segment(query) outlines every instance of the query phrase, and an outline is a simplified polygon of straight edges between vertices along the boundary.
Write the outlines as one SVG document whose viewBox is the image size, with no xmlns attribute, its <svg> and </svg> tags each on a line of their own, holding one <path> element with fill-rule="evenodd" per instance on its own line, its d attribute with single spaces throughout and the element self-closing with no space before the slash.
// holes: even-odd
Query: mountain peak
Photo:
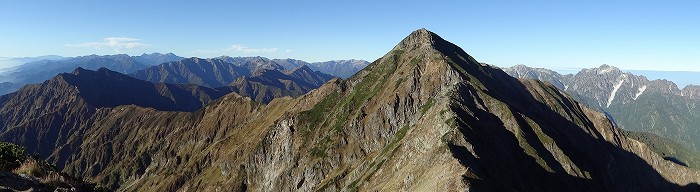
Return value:
<svg viewBox="0 0 700 192">
<path fill-rule="evenodd" d="M 446 41 L 440 37 L 436 34 L 424 28 L 422 28 L 412 32 L 409 36 L 408 36 L 401 41 L 393 50 L 407 49 L 408 50 L 429 46 L 434 48 L 434 45 L 444 41 Z"/>
<path fill-rule="evenodd" d="M 71 74 L 76 75 L 80 75 L 78 74 L 85 72 L 83 71 L 87 70 L 81 67 L 78 67 L 74 69 L 71 73 Z"/>
<path fill-rule="evenodd" d="M 621 73 L 623 72 L 619 70 L 619 68 L 605 64 L 604 64 L 597 68 L 592 69 L 596 72 L 596 73 L 601 74 L 613 72 L 616 73 Z"/>
</svg>

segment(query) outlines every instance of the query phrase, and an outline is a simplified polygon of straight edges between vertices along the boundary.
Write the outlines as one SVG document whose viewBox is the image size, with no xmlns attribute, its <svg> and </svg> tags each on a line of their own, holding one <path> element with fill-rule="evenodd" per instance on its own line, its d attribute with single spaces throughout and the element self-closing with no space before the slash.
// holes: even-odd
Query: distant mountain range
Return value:
<svg viewBox="0 0 700 192">
<path fill-rule="evenodd" d="M 663 155 L 665 145 L 652 148 L 639 140 L 659 140 L 652 135 L 630 134 L 618 128 L 609 116 L 578 102 L 574 98 L 606 98 L 592 106 L 610 108 L 624 104 L 630 87 L 616 81 L 602 87 L 614 89 L 612 98 L 561 80 L 562 87 L 581 91 L 572 98 L 553 85 L 536 80 L 515 79 L 496 67 L 479 63 L 462 49 L 427 30 L 421 29 L 411 33 L 386 54 L 347 79 L 333 78 L 304 65 L 291 69 L 292 64 L 259 58 L 219 58 L 207 59 L 191 58 L 150 67 L 133 74 L 156 82 L 141 80 L 102 67 L 96 71 L 79 68 L 70 73 L 62 73 L 42 83 L 25 86 L 16 92 L 0 97 L 0 140 L 16 143 L 78 178 L 86 178 L 112 190 L 128 191 L 520 191 L 700 191 L 700 171 Z M 655 83 L 620 75 L 606 75 L 617 80 L 633 82 L 648 86 L 647 90 L 634 92 L 632 101 L 641 100 L 659 89 Z M 260 92 L 302 92 L 318 85 L 319 87 L 295 97 Z M 234 68 L 248 71 L 249 76 L 229 72 Z M 233 80 L 228 86 L 213 88 L 192 84 L 223 85 Z M 597 72 L 590 72 L 578 77 L 584 79 Z M 615 73 L 606 67 L 600 73 Z M 265 98 L 269 95 L 276 97 L 267 103 Z"/>
<path fill-rule="evenodd" d="M 272 61 L 268 59 L 260 57 L 232 58 L 228 56 L 211 59 L 189 58 L 174 62 L 169 62 L 147 68 L 129 75 L 135 78 L 141 79 L 153 82 L 176 84 L 194 84 L 209 87 L 223 89 L 229 89 L 229 92 L 235 92 L 244 96 L 248 96 L 252 98 L 256 101 L 266 103 L 275 98 L 286 96 L 296 96 L 304 94 L 311 90 L 319 87 L 324 83 L 333 78 L 333 76 L 312 70 L 306 65 L 288 70 Z"/>
<path fill-rule="evenodd" d="M 27 84 L 39 83 L 49 79 L 58 74 L 70 72 L 79 67 L 85 69 L 96 70 L 103 67 L 115 71 L 122 73 L 130 73 L 150 66 L 160 64 L 157 62 L 165 61 L 180 60 L 181 58 L 171 53 L 165 54 L 154 53 L 152 54 L 144 54 L 140 56 L 129 56 L 124 54 L 116 55 L 107 55 L 103 56 L 93 55 L 83 56 L 71 58 L 53 57 L 49 58 L 43 57 L 35 58 L 36 61 L 25 63 L 2 73 L 0 79 L 4 80 L 3 86 L 0 86 L 0 94 L 4 94 L 12 92 Z"/>
<path fill-rule="evenodd" d="M 9 58 L 0 58 L 0 73 L 11 70 L 11 69 L 20 65 L 32 62 L 40 61 L 45 60 L 60 60 L 65 58 L 60 56 L 54 55 L 47 55 L 45 56 L 31 57 Z"/>
<path fill-rule="evenodd" d="M 275 59 L 273 61 L 287 68 L 296 68 L 305 65 L 309 66 L 313 70 L 321 71 L 321 72 L 336 76 L 344 79 L 349 77 L 353 75 L 358 71 L 362 69 L 367 66 L 369 62 L 362 60 L 337 60 L 322 62 L 307 63 L 303 61 L 291 59 Z"/>
<path fill-rule="evenodd" d="M 182 60 L 164 63 L 159 65 L 150 67 L 134 72 L 131 76 L 136 78 L 154 82 L 160 82 L 176 84 L 195 84 L 210 87 L 221 87 L 229 84 L 239 77 L 250 76 L 251 72 L 250 69 L 219 59 L 211 59 L 190 58 Z"/>
<path fill-rule="evenodd" d="M 624 72 L 613 66 L 603 65 L 597 68 L 584 69 L 575 74 L 562 75 L 550 70 L 520 65 L 502 69 L 516 78 L 536 79 L 548 82 L 570 94 L 575 98 L 591 107 L 604 111 L 612 116 L 617 124 L 628 130 L 649 132 L 670 138 L 696 151 L 700 151 L 700 92 L 700 86 L 692 85 L 687 86 L 680 90 L 675 83 L 667 80 L 650 80 L 643 76 L 633 74 L 628 72 Z"/>
<path fill-rule="evenodd" d="M 16 66 L 0 73 L 0 95 L 12 92 L 27 84 L 43 82 L 60 73 L 67 73 L 78 67 L 91 70 L 96 70 L 103 67 L 113 71 L 128 74 L 147 68 L 149 70 L 135 74 L 136 76 L 156 82 L 185 83 L 193 83 L 205 86 L 215 87 L 228 85 L 233 79 L 219 79 L 217 84 L 203 84 L 192 78 L 203 78 L 210 83 L 211 77 L 204 77 L 200 75 L 196 77 L 177 77 L 168 74 L 158 74 L 164 77 L 154 77 L 156 71 L 165 71 L 169 66 L 172 71 L 177 65 L 173 63 L 186 59 L 171 53 L 166 54 L 152 53 L 138 56 L 118 55 L 108 55 L 102 56 L 92 55 L 69 58 L 54 56 L 46 56 L 31 58 L 24 58 L 4 59 L 3 61 L 13 61 Z M 249 75 L 256 71 L 264 69 L 283 71 L 307 65 L 314 70 L 345 78 L 355 73 L 368 64 L 366 61 L 354 60 L 342 61 L 330 61 L 323 64 L 315 63 L 310 64 L 302 61 L 290 59 L 280 60 L 272 60 L 261 57 L 234 57 L 222 56 L 215 59 L 236 65 L 234 71 L 225 71 L 229 74 L 228 78 L 236 78 Z M 284 61 L 298 61 L 299 65 L 287 65 L 283 66 L 277 63 Z M 163 63 L 172 63 L 159 70 L 149 68 Z M 189 68 L 188 72 L 198 72 L 193 68 Z M 226 75 L 220 74 L 218 78 L 226 78 Z M 247 70 L 240 69 L 245 67 Z"/>
</svg>

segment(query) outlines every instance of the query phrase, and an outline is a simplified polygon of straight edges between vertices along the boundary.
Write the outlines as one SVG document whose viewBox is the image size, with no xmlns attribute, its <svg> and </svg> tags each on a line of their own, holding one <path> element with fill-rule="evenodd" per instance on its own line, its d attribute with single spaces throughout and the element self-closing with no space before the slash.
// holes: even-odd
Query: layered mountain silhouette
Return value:
<svg viewBox="0 0 700 192">
<path fill-rule="evenodd" d="M 365 67 L 370 63 L 362 60 L 336 60 L 321 62 L 308 63 L 303 61 L 292 59 L 275 59 L 272 61 L 288 69 L 293 68 L 297 68 L 305 65 L 310 67 L 313 70 L 319 71 L 328 74 L 336 76 L 344 79 L 349 77 L 353 75 Z"/>
<path fill-rule="evenodd" d="M 272 60 L 264 57 L 236 57 L 223 56 L 215 58 L 235 65 L 246 68 L 252 73 L 257 72 L 263 70 L 275 70 L 282 71 L 280 70 L 290 69 L 280 65 Z"/>
<path fill-rule="evenodd" d="M 368 65 L 369 62 L 362 60 L 357 60 L 353 59 L 349 60 L 334 60 L 322 62 L 314 62 L 310 63 L 305 61 L 293 59 L 269 59 L 262 57 L 233 57 L 224 56 L 216 58 L 248 68 L 251 71 L 264 70 L 262 69 L 270 70 L 293 69 L 305 66 L 309 67 L 312 70 L 317 71 L 345 79 L 353 75 Z"/>
<path fill-rule="evenodd" d="M 648 132 L 672 139 L 695 151 L 700 150 L 700 125 L 700 101 L 697 97 L 700 93 L 698 86 L 692 85 L 687 86 L 681 90 L 673 82 L 666 80 L 649 80 L 645 77 L 622 71 L 615 67 L 606 65 L 590 69 L 584 69 L 575 74 L 561 75 L 551 70 L 526 67 L 521 65 L 503 69 L 514 77 L 536 79 L 549 82 L 570 94 L 578 100 L 594 108 L 607 112 L 614 118 L 616 123 L 627 130 Z"/>
<path fill-rule="evenodd" d="M 0 95 L 9 93 L 17 90 L 26 84 L 39 83 L 50 79 L 60 73 L 68 73 L 78 67 L 91 70 L 96 70 L 101 68 L 105 68 L 122 73 L 130 73 L 154 65 L 158 64 L 163 61 L 176 61 L 182 58 L 171 53 L 167 54 L 154 53 L 152 54 L 144 54 L 140 56 L 131 56 L 123 54 L 98 56 L 99 55 L 92 55 L 69 58 L 60 58 L 48 57 L 52 59 L 45 59 L 37 61 L 33 61 L 16 67 L 3 73 L 1 79 L 6 82 L 0 86 Z"/>
<path fill-rule="evenodd" d="M 174 62 L 165 63 L 138 71 L 130 75 L 133 77 L 153 82 L 160 82 L 176 84 L 195 84 L 210 87 L 221 87 L 229 84 L 239 77 L 248 76 L 252 73 L 249 69 L 230 63 L 220 59 L 210 59 L 190 58 Z"/>
<path fill-rule="evenodd" d="M 211 59 L 190 58 L 186 59 L 171 53 L 164 54 L 158 53 L 152 53 L 133 56 L 123 54 L 98 56 L 92 55 L 69 58 L 54 56 L 47 56 L 27 58 L 16 58 L 2 61 L 10 65 L 17 66 L 0 72 L 0 95 L 14 92 L 26 84 L 39 83 L 49 79 L 60 73 L 67 73 L 78 67 L 91 70 L 96 70 L 103 67 L 113 71 L 131 75 L 138 78 L 154 82 L 165 82 L 177 84 L 182 83 L 191 83 L 211 87 L 227 86 L 237 78 L 250 75 L 261 70 L 271 70 L 284 71 L 298 68 L 302 66 L 307 66 L 316 71 L 337 76 L 342 78 L 346 78 L 360 70 L 369 63 L 361 60 L 337 60 L 324 62 L 308 63 L 300 60 L 290 59 L 269 59 L 262 57 L 235 57 L 223 56 Z"/>
<path fill-rule="evenodd" d="M 153 82 L 158 82 L 176 84 L 193 84 L 225 90 L 232 92 L 236 92 L 241 95 L 250 97 L 259 102 L 267 103 L 276 98 L 287 96 L 298 96 L 306 93 L 313 89 L 320 87 L 321 85 L 334 77 L 320 72 L 311 70 L 308 66 L 302 66 L 298 68 L 287 70 L 266 58 L 258 57 L 247 58 L 219 57 L 228 59 L 208 59 L 192 58 L 186 59 L 176 62 L 165 63 L 138 71 L 129 75 L 133 77 Z"/>
<path fill-rule="evenodd" d="M 178 56 L 172 53 L 163 54 L 159 53 L 154 53 L 148 54 L 144 54 L 137 56 L 132 56 L 132 57 L 135 61 L 143 64 L 147 66 L 154 66 L 163 63 L 177 61 L 181 60 L 186 58 Z"/>
<path fill-rule="evenodd" d="M 259 71 L 253 74 L 249 77 L 240 77 L 229 85 L 232 91 L 244 96 L 248 96 L 257 101 L 268 103 L 273 99 L 285 96 L 299 96 L 319 87 L 326 82 L 334 78 L 334 76 L 311 70 L 308 66 L 303 66 L 296 69 L 286 71 L 268 70 Z"/>
<path fill-rule="evenodd" d="M 235 93 L 230 93 L 194 112 L 165 111 L 134 105 L 124 105 L 93 108 L 82 96 L 84 91 L 57 91 L 76 89 L 74 84 L 49 81 L 26 93 L 22 91 L 2 98 L 3 103 L 16 102 L 16 107 L 4 105 L 8 110 L 1 120 L 15 122 L 16 126 L 5 127 L 0 134 L 3 139 L 34 147 L 42 156 L 69 173 L 89 178 L 111 189 L 149 191 L 201 191 L 212 190 L 235 191 L 466 191 L 697 191 L 700 172 L 665 159 L 652 151 L 643 143 L 625 136 L 606 116 L 579 103 L 550 84 L 534 80 L 519 80 L 492 66 L 480 64 L 462 49 L 427 30 L 421 29 L 410 34 L 388 53 L 346 80 L 333 79 L 317 89 L 295 98 L 282 97 L 263 104 Z M 48 112 L 83 109 L 84 111 L 42 116 L 28 120 L 19 114 L 38 109 Z M 266 82 L 263 74 L 280 75 L 274 71 L 259 70 L 249 78 L 260 77 L 258 82 Z M 303 79 L 309 70 L 301 68 L 287 75 Z M 21 138 L 42 138 L 29 141 Z"/>
</svg>

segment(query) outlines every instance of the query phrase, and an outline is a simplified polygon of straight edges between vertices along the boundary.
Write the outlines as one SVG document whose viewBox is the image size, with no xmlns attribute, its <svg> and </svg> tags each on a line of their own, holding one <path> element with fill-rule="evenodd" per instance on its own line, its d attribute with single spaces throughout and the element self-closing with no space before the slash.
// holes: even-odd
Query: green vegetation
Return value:
<svg viewBox="0 0 700 192">
<path fill-rule="evenodd" d="M 394 88 L 394 90 L 396 90 L 404 80 L 403 77 L 400 77 L 396 82 Z"/>
<path fill-rule="evenodd" d="M 320 158 L 327 157 L 327 155 L 326 151 L 328 146 L 332 141 L 330 137 L 330 136 L 327 135 L 313 146 L 311 150 L 311 155 L 314 157 Z"/>
<path fill-rule="evenodd" d="M 410 65 L 415 65 L 419 64 L 422 60 L 418 58 L 413 58 L 410 63 L 412 64 Z"/>
<path fill-rule="evenodd" d="M 330 95 L 326 96 L 323 100 L 316 105 L 309 111 L 311 119 L 311 122 L 315 123 L 319 123 L 327 116 L 325 116 L 328 110 L 333 109 L 333 108 L 336 104 L 339 93 L 335 91 L 330 94 Z"/>
<path fill-rule="evenodd" d="M 435 99 L 431 98 L 425 103 L 425 104 L 421 106 L 421 110 L 422 114 L 425 114 L 435 103 Z"/>
<path fill-rule="evenodd" d="M 646 144 L 652 151 L 658 154 L 666 159 L 671 159 L 675 161 L 681 161 L 676 163 L 680 164 L 684 164 L 689 167 L 693 168 L 700 169 L 700 153 L 687 148 L 680 144 L 670 139 L 665 138 L 652 133 L 640 132 L 636 132 L 623 130 L 623 134 L 630 138 L 631 138 Z"/>
<path fill-rule="evenodd" d="M 27 154 L 27 150 L 24 148 L 15 144 L 11 143 L 4 142 L 0 142 L 0 169 L 7 171 L 10 171 L 18 167 L 29 157 Z"/>
<path fill-rule="evenodd" d="M 310 110 L 300 113 L 300 123 L 303 125 L 300 131 L 305 143 L 310 141 L 312 137 L 323 137 L 322 140 L 314 142 L 313 146 L 308 149 L 312 156 L 319 158 L 326 157 L 327 148 L 331 146 L 337 133 L 340 133 L 350 117 L 354 116 L 367 101 L 378 93 L 385 85 L 390 76 L 396 70 L 402 51 L 394 51 L 394 55 L 381 63 L 375 62 L 366 68 L 371 71 L 360 80 L 354 87 L 352 92 L 346 93 L 344 97 L 337 91 L 330 94 L 323 99 Z"/>
<path fill-rule="evenodd" d="M 12 174 L 24 175 L 20 178 L 27 178 L 26 181 L 18 180 L 10 180 L 17 183 L 4 183 L 10 185 L 2 185 L 8 189 L 23 189 L 29 187 L 37 191 L 51 191 L 58 190 L 58 188 L 68 189 L 75 188 L 79 191 L 108 191 L 104 188 L 98 187 L 93 184 L 87 183 L 80 179 L 75 178 L 60 172 L 55 166 L 49 164 L 45 161 L 41 160 L 34 156 L 27 154 L 27 150 L 23 147 L 12 143 L 0 142 L 0 165 L 1 166 L 0 172 L 9 172 Z"/>
<path fill-rule="evenodd" d="M 519 144 L 526 154 L 527 154 L 533 158 L 534 158 L 537 163 L 543 168 L 547 171 L 554 174 L 554 170 L 550 167 L 547 164 L 538 153 L 535 148 L 532 147 L 529 142 L 534 142 L 532 141 L 528 141 L 527 136 L 523 131 L 523 130 L 518 129 L 516 133 L 516 137 L 519 143 Z M 539 139 L 541 143 L 542 138 L 538 135 L 538 139 Z M 533 127 L 533 131 L 538 132 L 534 130 L 534 128 Z"/>
<path fill-rule="evenodd" d="M 651 132 L 660 136 L 671 139 L 688 149 L 696 152 L 700 152 L 700 130 L 699 132 L 700 122 L 700 100 L 691 100 L 678 96 L 669 96 L 659 93 L 647 91 L 634 102 L 627 103 L 623 105 L 614 103 L 606 110 L 620 127 L 627 130 L 641 132 Z"/>
</svg>

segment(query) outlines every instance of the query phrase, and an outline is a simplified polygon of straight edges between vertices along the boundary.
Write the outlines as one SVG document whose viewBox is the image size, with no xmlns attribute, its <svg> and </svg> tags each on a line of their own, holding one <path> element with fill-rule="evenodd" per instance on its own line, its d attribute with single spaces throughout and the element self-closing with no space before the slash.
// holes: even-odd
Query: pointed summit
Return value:
<svg viewBox="0 0 700 192">
<path fill-rule="evenodd" d="M 417 48 L 429 46 L 433 46 L 440 43 L 446 41 L 440 37 L 436 34 L 424 28 L 422 28 L 412 32 L 409 36 L 408 36 L 402 40 L 399 44 L 395 46 L 393 50 L 409 50 Z"/>
<path fill-rule="evenodd" d="M 484 66 L 477 61 L 462 49 L 458 46 L 444 39 L 438 35 L 424 28 L 421 28 L 411 33 L 400 42 L 388 53 L 381 58 L 379 63 L 386 63 L 386 61 L 399 60 L 412 61 L 410 62 L 398 62 L 397 71 L 402 71 L 400 68 L 405 65 L 410 68 L 414 65 L 421 65 L 424 70 L 426 66 L 430 66 L 440 68 L 440 65 L 448 65 L 452 70 L 456 70 L 464 73 L 481 71 L 480 68 Z M 372 69 L 373 67 L 369 66 L 364 69 Z M 441 69 L 437 71 L 448 72 Z"/>
</svg>

